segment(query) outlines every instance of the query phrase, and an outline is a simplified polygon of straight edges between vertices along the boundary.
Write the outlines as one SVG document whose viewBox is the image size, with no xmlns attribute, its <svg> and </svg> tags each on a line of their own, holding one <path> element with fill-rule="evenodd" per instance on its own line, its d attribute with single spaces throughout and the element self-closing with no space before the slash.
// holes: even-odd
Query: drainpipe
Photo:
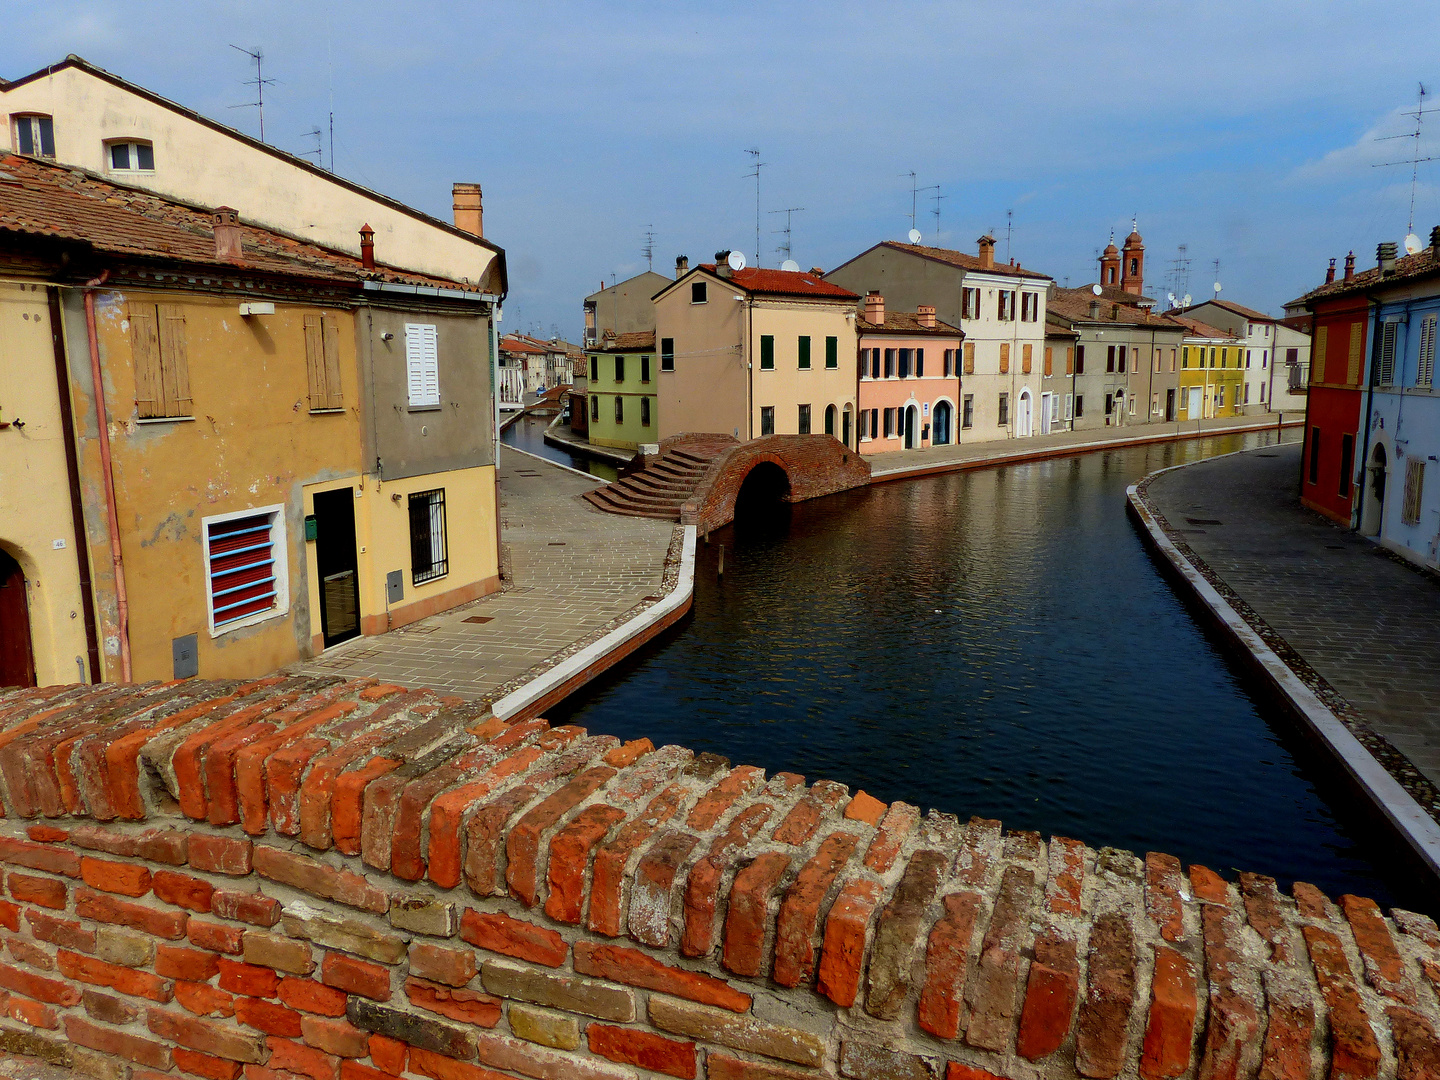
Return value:
<svg viewBox="0 0 1440 1080">
<path fill-rule="evenodd" d="M 502 530 L 499 476 L 501 437 L 499 411 L 498 340 L 498 320 L 500 316 L 500 305 L 492 302 L 489 323 L 489 370 L 491 383 L 493 450 L 495 474 L 494 490 L 495 502 L 495 526 L 497 565 L 497 579 L 503 579 Z"/>
<path fill-rule="evenodd" d="M 1371 382 L 1378 363 L 1379 333 L 1379 299 L 1367 293 L 1365 297 L 1368 307 L 1365 325 L 1370 326 L 1370 313 L 1374 314 L 1374 325 L 1370 328 L 1372 337 L 1371 360 L 1368 370 L 1362 369 L 1360 391 L 1365 397 L 1364 443 L 1360 463 L 1360 481 L 1358 497 L 1352 506 L 1350 527 L 1352 531 L 1359 530 L 1363 521 L 1363 506 L 1370 472 L 1369 453 L 1370 432 L 1373 415 L 1373 394 Z M 1382 519 L 1380 524 L 1383 531 L 1383 503 L 1380 512 Z"/>
<path fill-rule="evenodd" d="M 132 671 L 128 619 L 128 600 L 119 530 L 108 427 L 108 418 L 104 395 L 102 370 L 98 347 L 94 300 L 95 290 L 109 278 L 109 269 L 104 269 L 97 277 L 84 284 L 84 305 L 102 471 L 113 570 L 117 602 L 117 615 L 121 668 L 121 682 L 132 682 Z"/>
</svg>

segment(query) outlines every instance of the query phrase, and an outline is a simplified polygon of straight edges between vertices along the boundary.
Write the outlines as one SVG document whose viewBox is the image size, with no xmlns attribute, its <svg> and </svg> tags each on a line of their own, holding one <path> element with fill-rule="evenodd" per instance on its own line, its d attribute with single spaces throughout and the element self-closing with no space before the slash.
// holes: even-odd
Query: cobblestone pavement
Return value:
<svg viewBox="0 0 1440 1080">
<path fill-rule="evenodd" d="M 954 464 L 980 465 L 1003 462 L 1006 458 L 1027 456 L 1053 449 L 1087 449 L 1204 434 L 1221 434 L 1231 431 L 1265 426 L 1278 427 L 1281 420 L 1281 414 L 1257 414 L 1190 422 L 1132 425 L 1059 432 L 1022 439 L 1004 439 L 924 449 L 861 455 L 872 465 L 872 475 L 878 478 L 890 473 L 905 472 Z M 1304 413 L 1283 413 L 1284 423 L 1303 421 Z"/>
<path fill-rule="evenodd" d="M 670 522 L 605 514 L 578 497 L 599 482 L 502 446 L 499 476 L 501 491 L 502 542 L 508 575 L 506 590 L 382 635 L 351 640 L 289 670 L 360 677 L 371 676 L 407 687 L 427 687 L 469 698 L 491 697 L 532 668 L 605 626 L 647 597 L 661 592 L 666 557 L 674 527 Z"/>
<path fill-rule="evenodd" d="M 1401 562 L 1376 545 L 1302 507 L 1297 500 L 1301 445 L 1293 443 L 1202 462 L 1158 476 L 1148 487 L 1147 498 L 1167 519 L 1172 531 L 1198 555 L 1323 678 L 1356 709 L 1366 723 L 1406 757 L 1433 784 L 1440 786 L 1440 583 Z"/>
</svg>

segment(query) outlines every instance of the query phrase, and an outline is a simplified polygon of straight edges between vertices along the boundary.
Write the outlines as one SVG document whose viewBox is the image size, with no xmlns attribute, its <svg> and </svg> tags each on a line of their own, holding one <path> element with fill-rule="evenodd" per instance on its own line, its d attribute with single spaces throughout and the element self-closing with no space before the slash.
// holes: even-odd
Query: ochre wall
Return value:
<svg viewBox="0 0 1440 1080">
<path fill-rule="evenodd" d="M 749 317 L 748 304 L 733 298 L 740 294 L 716 278 L 707 278 L 709 300 L 704 304 L 691 304 L 691 281 L 703 278 L 697 275 L 674 288 L 655 302 L 657 357 L 663 337 L 675 339 L 675 371 L 657 373 L 659 423 L 655 440 L 686 432 L 706 432 L 733 435 L 743 441 L 750 437 L 747 416 L 747 347 L 742 344 L 748 331 Z"/>
</svg>

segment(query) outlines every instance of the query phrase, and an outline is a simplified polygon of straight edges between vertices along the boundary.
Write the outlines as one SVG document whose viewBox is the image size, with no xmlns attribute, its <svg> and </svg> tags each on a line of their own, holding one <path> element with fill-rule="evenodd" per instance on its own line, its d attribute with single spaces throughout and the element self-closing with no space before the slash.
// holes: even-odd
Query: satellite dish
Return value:
<svg viewBox="0 0 1440 1080">
<path fill-rule="evenodd" d="M 732 271 L 739 271 L 744 269 L 746 265 L 746 261 L 744 255 L 738 251 L 731 251 L 727 257 L 727 263 Z"/>
<path fill-rule="evenodd" d="M 1103 291 L 1102 286 L 1098 284 L 1095 284 L 1091 286 L 1092 293 L 1097 297 L 1102 295 Z"/>
<path fill-rule="evenodd" d="M 1167 301 L 1170 305 L 1172 307 L 1176 306 L 1177 298 L 1173 292 L 1167 292 Z"/>
<path fill-rule="evenodd" d="M 1192 300 L 1192 295 L 1187 293 L 1184 296 L 1181 301 L 1182 307 L 1190 307 Z"/>
<path fill-rule="evenodd" d="M 1404 238 L 1403 246 L 1407 255 L 1413 255 L 1422 250 L 1422 245 L 1420 239 L 1415 234 L 1411 233 Z"/>
<path fill-rule="evenodd" d="M 921 232 L 917 229 L 912 228 L 907 235 L 911 244 L 919 244 L 922 238 Z"/>
<path fill-rule="evenodd" d="M 786 259 L 781 266 L 781 270 L 788 272 L 800 272 L 800 267 L 798 263 L 792 259 Z"/>
<path fill-rule="evenodd" d="M 1213 287 L 1214 291 L 1217 295 L 1222 291 L 1222 286 L 1220 282 L 1215 282 Z"/>
</svg>

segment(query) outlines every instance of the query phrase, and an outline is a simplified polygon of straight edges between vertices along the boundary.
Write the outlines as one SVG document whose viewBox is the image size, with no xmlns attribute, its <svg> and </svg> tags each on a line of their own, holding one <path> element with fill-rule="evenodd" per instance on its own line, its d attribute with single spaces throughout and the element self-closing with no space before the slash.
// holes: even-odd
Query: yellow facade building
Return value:
<svg viewBox="0 0 1440 1080">
<path fill-rule="evenodd" d="M 587 386 L 589 417 L 588 439 L 592 444 L 633 450 L 642 444 L 659 442 L 659 421 L 658 416 L 656 335 L 652 330 L 619 334 L 607 333 L 600 347 L 586 353 L 589 367 Z"/>
<path fill-rule="evenodd" d="M 1184 316 L 1170 316 L 1185 326 L 1186 334 L 1181 340 L 1178 379 L 1179 400 L 1178 419 L 1191 420 L 1244 415 L 1244 352 L 1240 340 L 1225 331 Z"/>
</svg>

